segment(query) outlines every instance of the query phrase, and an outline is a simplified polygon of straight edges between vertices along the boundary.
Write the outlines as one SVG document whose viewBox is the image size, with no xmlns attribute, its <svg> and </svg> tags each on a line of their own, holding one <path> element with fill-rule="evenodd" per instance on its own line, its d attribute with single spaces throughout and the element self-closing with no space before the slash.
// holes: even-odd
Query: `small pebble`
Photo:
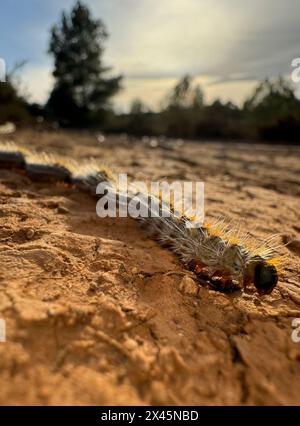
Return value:
<svg viewBox="0 0 300 426">
<path fill-rule="evenodd" d="M 129 351 L 131 351 L 137 348 L 138 347 L 138 343 L 134 340 L 130 338 L 129 338 L 125 340 L 124 345 Z"/>
<path fill-rule="evenodd" d="M 26 235 L 27 239 L 32 239 L 35 234 L 35 231 L 33 229 L 29 229 L 26 231 Z"/>
<path fill-rule="evenodd" d="M 182 292 L 180 293 L 191 295 L 197 295 L 199 290 L 198 286 L 193 279 L 186 275 L 183 278 L 179 285 L 179 290 Z"/>
</svg>

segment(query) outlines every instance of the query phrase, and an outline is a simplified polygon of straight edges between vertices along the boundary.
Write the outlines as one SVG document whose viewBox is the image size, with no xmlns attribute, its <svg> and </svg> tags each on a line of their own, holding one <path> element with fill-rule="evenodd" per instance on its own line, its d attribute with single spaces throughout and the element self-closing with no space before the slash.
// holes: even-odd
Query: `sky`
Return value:
<svg viewBox="0 0 300 426">
<path fill-rule="evenodd" d="M 205 101 L 210 102 L 217 98 L 241 104 L 251 92 L 259 80 L 280 75 L 290 76 L 292 70 L 291 63 L 293 58 L 300 57 L 300 0 L 85 0 L 95 17 L 103 19 L 110 35 L 104 54 L 104 62 L 113 67 L 113 72 L 124 76 L 122 91 L 112 100 L 117 110 L 126 110 L 134 99 L 139 98 L 152 108 L 158 108 L 164 98 L 179 78 L 188 73 L 194 77 L 196 83 L 201 84 L 205 94 Z M 0 57 L 6 61 L 7 68 L 11 69 L 18 61 L 27 60 L 26 66 L 20 72 L 22 90 L 29 94 L 32 101 L 45 102 L 53 84 L 52 72 L 53 66 L 52 58 L 47 53 L 50 27 L 59 20 L 62 10 L 70 11 L 75 0 L 1 0 L 0 9 Z"/>
</svg>

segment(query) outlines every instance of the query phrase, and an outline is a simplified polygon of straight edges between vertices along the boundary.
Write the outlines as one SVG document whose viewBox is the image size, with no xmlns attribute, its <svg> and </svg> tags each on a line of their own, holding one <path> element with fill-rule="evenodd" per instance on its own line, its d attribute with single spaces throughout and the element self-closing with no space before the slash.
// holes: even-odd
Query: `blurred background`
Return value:
<svg viewBox="0 0 300 426">
<path fill-rule="evenodd" d="M 0 124 L 13 123 L 18 127 L 74 128 L 95 129 L 110 133 L 124 133 L 137 136 L 166 136 L 172 138 L 250 140 L 278 143 L 298 143 L 300 139 L 300 58 L 299 2 L 295 0 L 282 1 L 278 0 L 164 0 L 88 0 L 77 2 L 66 0 L 63 4 L 57 0 L 46 1 L 34 0 L 2 0 L 0 22 L 0 57 L 6 61 L 7 83 L 0 83 Z"/>
</svg>

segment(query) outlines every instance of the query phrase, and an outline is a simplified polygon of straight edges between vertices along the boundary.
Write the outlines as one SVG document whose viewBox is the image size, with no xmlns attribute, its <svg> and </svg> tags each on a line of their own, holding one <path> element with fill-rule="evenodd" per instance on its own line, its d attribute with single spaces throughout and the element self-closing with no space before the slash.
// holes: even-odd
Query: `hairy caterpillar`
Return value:
<svg viewBox="0 0 300 426">
<path fill-rule="evenodd" d="M 274 248 L 272 248 L 273 236 L 263 244 L 251 242 L 248 234 L 241 238 L 238 232 L 232 229 L 221 220 L 213 224 L 206 223 L 197 228 L 186 226 L 194 220 L 186 214 L 179 216 L 174 214 L 171 207 L 169 217 L 149 217 L 140 219 L 150 235 L 162 245 L 167 247 L 179 257 L 185 266 L 192 270 L 200 279 L 204 280 L 215 288 L 224 291 L 254 285 L 259 294 L 270 294 L 278 282 L 278 258 L 274 257 Z M 72 160 L 68 160 L 57 156 L 37 153 L 20 147 L 12 143 L 2 143 L 0 147 L 0 168 L 9 168 L 23 171 L 32 179 L 40 181 L 64 182 L 72 185 L 94 196 L 96 195 L 96 188 L 99 183 L 103 182 L 114 188 L 114 176 L 107 168 L 100 166 L 93 161 L 81 165 Z M 137 196 L 144 197 L 138 191 L 131 190 L 129 197 Z M 117 195 L 122 195 L 116 187 Z"/>
</svg>

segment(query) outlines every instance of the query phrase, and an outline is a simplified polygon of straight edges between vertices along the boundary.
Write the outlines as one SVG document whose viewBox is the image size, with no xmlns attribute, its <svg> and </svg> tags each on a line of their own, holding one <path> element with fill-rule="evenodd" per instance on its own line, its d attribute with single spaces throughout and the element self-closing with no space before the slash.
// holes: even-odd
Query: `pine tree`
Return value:
<svg viewBox="0 0 300 426">
<path fill-rule="evenodd" d="M 104 66 L 102 60 L 104 48 L 104 43 L 108 36 L 106 29 L 102 21 L 93 19 L 89 10 L 84 4 L 78 1 L 69 15 L 63 13 L 60 23 L 52 28 L 50 42 L 49 51 L 54 57 L 54 68 L 53 75 L 55 79 L 55 84 L 47 104 L 47 108 L 51 115 L 63 125 L 72 126 L 87 126 L 101 123 L 105 111 L 109 105 L 108 99 L 120 89 L 121 76 L 111 77 L 106 76 L 110 69 Z"/>
</svg>

